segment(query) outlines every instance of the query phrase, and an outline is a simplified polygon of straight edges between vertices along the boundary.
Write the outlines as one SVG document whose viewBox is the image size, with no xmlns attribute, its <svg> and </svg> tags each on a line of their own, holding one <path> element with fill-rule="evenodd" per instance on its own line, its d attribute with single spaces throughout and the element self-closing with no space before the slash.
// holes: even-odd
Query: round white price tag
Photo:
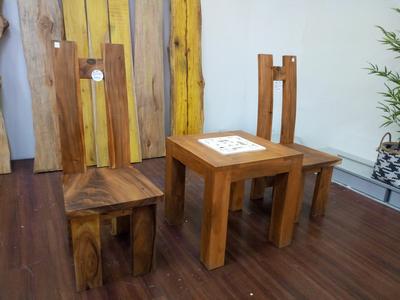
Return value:
<svg viewBox="0 0 400 300">
<path fill-rule="evenodd" d="M 93 70 L 91 74 L 92 79 L 95 81 L 102 81 L 104 77 L 103 72 L 100 70 Z"/>
</svg>

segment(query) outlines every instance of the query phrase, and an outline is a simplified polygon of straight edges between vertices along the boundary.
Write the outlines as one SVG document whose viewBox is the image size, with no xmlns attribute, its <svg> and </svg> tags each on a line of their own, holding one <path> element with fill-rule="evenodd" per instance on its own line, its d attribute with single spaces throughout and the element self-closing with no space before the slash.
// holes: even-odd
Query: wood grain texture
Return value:
<svg viewBox="0 0 400 300">
<path fill-rule="evenodd" d="M 167 143 L 167 147 L 166 168 L 166 173 L 165 177 L 166 183 L 165 190 L 166 196 L 169 200 L 165 202 L 165 217 L 168 223 L 172 225 L 179 225 L 183 223 L 184 217 L 184 208 L 185 186 L 185 182 L 186 168 L 184 164 L 177 160 L 173 158 L 172 153 L 173 149 L 171 143 Z"/>
<path fill-rule="evenodd" d="M 313 217 L 323 216 L 325 214 L 325 210 L 329 194 L 333 169 L 333 167 L 325 167 L 318 173 L 315 185 L 313 198 L 311 210 L 310 215 Z"/>
<path fill-rule="evenodd" d="M 230 190 L 231 184 L 230 174 L 226 172 L 218 172 L 212 173 L 210 172 L 205 178 L 204 202 L 201 235 L 200 259 L 209 270 L 224 266 L 225 260 L 225 255 L 227 232 Z"/>
<path fill-rule="evenodd" d="M 63 9 L 65 30 L 66 40 L 77 42 L 78 52 L 78 58 L 85 58 L 89 57 L 89 42 L 86 12 L 86 5 L 84 0 L 63 0 Z M 80 84 L 82 104 L 84 125 L 85 148 L 86 154 L 86 163 L 89 165 L 96 165 L 96 151 L 94 118 L 93 117 L 93 103 L 91 81 L 83 80 Z"/>
<path fill-rule="evenodd" d="M 5 32 L 8 28 L 9 26 L 9 22 L 1 15 L 1 11 L 0 14 L 0 39 L 1 39 Z M 0 6 L 2 3 L 3 2 L 0 2 Z"/>
<path fill-rule="evenodd" d="M 108 14 L 108 0 L 86 0 L 86 14 L 87 20 L 89 57 L 94 58 L 98 58 L 102 57 L 102 47 L 104 43 L 110 42 L 110 38 Z M 102 81 L 91 81 L 92 95 L 92 99 L 94 107 L 95 116 L 94 123 L 95 134 L 96 156 L 97 166 L 102 167 L 109 166 L 108 139 L 107 119 L 105 99 L 104 82 Z"/>
<path fill-rule="evenodd" d="M 130 151 L 130 146 L 129 127 L 127 126 L 129 123 L 128 100 L 126 82 L 126 76 L 124 58 L 124 50 L 123 45 L 104 44 L 104 66 L 106 105 L 108 130 L 109 160 L 111 168 L 129 167 L 131 158 Z"/>
<path fill-rule="evenodd" d="M 205 178 L 204 204 L 202 218 L 202 234 L 200 250 L 200 258 L 207 269 L 214 269 L 224 265 L 225 257 L 226 230 L 231 191 L 235 192 L 233 198 L 235 203 L 231 205 L 234 209 L 241 208 L 245 179 L 283 174 L 283 179 L 277 182 L 277 193 L 274 200 L 273 215 L 270 227 L 269 239 L 278 247 L 288 246 L 292 240 L 294 220 L 298 204 L 298 193 L 301 170 L 302 154 L 280 144 L 275 144 L 264 139 L 241 131 L 215 133 L 181 136 L 174 136 L 167 138 L 166 178 L 165 182 L 166 186 L 165 213 L 168 222 L 175 225 L 182 224 L 184 215 L 185 181 L 184 171 L 186 166 Z M 263 146 L 265 150 L 254 152 L 241 153 L 233 155 L 223 155 L 200 143 L 198 139 L 228 136 L 236 135 Z"/>
<path fill-rule="evenodd" d="M 244 195 L 245 185 L 245 181 L 237 181 L 239 182 L 234 182 L 231 184 L 230 199 L 229 210 L 232 211 L 239 211 L 242 209 L 243 205 Z"/>
<path fill-rule="evenodd" d="M 1 107 L 1 100 L 0 102 L 0 174 L 7 174 L 11 172 L 10 151 L 7 134 L 5 126 L 5 124 Z"/>
<path fill-rule="evenodd" d="M 135 0 L 135 48 L 134 52 L 135 60 L 136 91 L 137 97 L 138 115 L 142 146 L 142 152 L 143 158 L 151 158 L 165 156 L 165 135 L 164 112 L 164 73 L 163 50 L 163 0 Z"/>
<path fill-rule="evenodd" d="M 283 67 L 285 74 L 285 79 L 283 82 L 282 116 L 281 127 L 281 133 L 280 142 L 283 144 L 290 144 L 294 143 L 295 131 L 296 118 L 297 98 L 297 58 L 294 56 L 283 56 Z"/>
<path fill-rule="evenodd" d="M 139 276 L 151 272 L 155 264 L 155 254 L 156 220 L 156 205 L 149 205 L 144 207 L 139 207 L 132 210 L 131 222 L 132 224 L 131 234 L 132 260 L 132 272 L 134 276 Z"/>
<path fill-rule="evenodd" d="M 60 138 L 62 150 L 62 166 L 64 174 L 69 174 L 85 172 L 86 168 L 85 141 L 84 136 L 82 110 L 81 91 L 79 77 L 79 68 L 77 47 L 75 42 L 54 42 L 59 44 L 54 47 L 53 54 L 55 85 L 56 89 L 57 109 L 59 119 L 60 133 Z"/>
<path fill-rule="evenodd" d="M 400 285 L 400 216 L 399 212 L 343 187 L 333 183 L 326 213 L 323 219 L 309 219 L 315 176 L 310 173 L 306 179 L 304 208 L 295 231 L 295 238 L 290 247 L 278 249 L 266 240 L 266 223 L 269 223 L 272 200 L 268 190 L 264 201 L 249 201 L 249 184 L 246 190 L 243 212 L 229 214 L 226 263 L 225 267 L 210 272 L 199 262 L 199 236 L 202 220 L 204 180 L 191 170 L 187 172 L 185 215 L 187 221 L 180 227 L 171 226 L 164 222 L 164 207 L 159 204 L 157 218 L 156 269 L 145 276 L 133 277 L 129 234 L 116 238 L 109 235 L 110 226 L 108 222 L 102 223 L 101 232 L 104 286 L 79 293 L 75 292 L 74 272 L 67 234 L 67 223 L 64 212 L 60 173 L 48 173 L 37 176 L 32 174 L 33 160 L 13 161 L 13 173 L 0 177 L 0 235 L 4 241 L 0 250 L 0 299 L 57 299 L 66 300 L 131 299 L 133 294 L 137 299 L 336 299 L 397 299 Z M 165 159 L 152 159 L 136 165 L 142 173 L 153 180 L 160 188 L 164 186 Z"/>
<path fill-rule="evenodd" d="M 129 8 L 129 0 L 108 0 L 110 34 L 111 43 L 124 45 L 126 78 L 128 93 L 127 91 L 128 100 L 129 123 L 131 162 L 140 162 L 142 158 L 141 145 L 141 136 L 139 132 L 139 127 L 142 132 L 143 128 L 140 126 L 138 119 L 138 109 L 140 106 L 137 94 L 136 87 L 138 84 L 133 72 L 133 58 L 132 53 L 131 32 Z"/>
<path fill-rule="evenodd" d="M 144 176 L 139 171 L 132 167 L 118 169 L 102 168 L 89 168 L 86 173 L 65 175 L 63 180 L 64 192 L 64 197 L 66 214 L 70 217 L 104 213 L 128 209 L 135 207 L 154 204 L 163 197 L 163 193 L 157 188 Z"/>
<path fill-rule="evenodd" d="M 187 1 L 185 0 L 171 0 L 171 7 L 170 61 L 171 69 L 171 120 L 172 134 L 176 135 L 195 134 L 202 133 L 204 120 L 203 104 L 204 92 L 204 81 L 202 71 L 201 30 L 201 4 L 200 0 Z"/>
<path fill-rule="evenodd" d="M 294 143 L 296 117 L 297 95 L 297 64 L 295 56 L 283 56 L 283 67 L 273 66 L 273 59 L 272 55 L 259 54 L 258 58 L 259 62 L 259 99 L 258 108 L 257 135 L 269 140 L 271 139 L 272 130 L 273 96 L 273 81 L 283 81 L 283 96 L 281 126 L 280 143 L 291 149 L 298 151 L 304 155 L 302 164 L 303 178 L 307 172 L 315 172 L 319 173 L 314 195 L 316 215 L 322 215 L 324 210 L 328 196 L 329 185 L 327 181 L 329 170 L 334 166 L 341 163 L 341 158 L 301 145 Z M 267 185 L 265 178 L 255 178 L 252 183 L 251 199 L 256 199 L 263 198 L 264 194 L 264 190 Z M 302 207 L 302 198 L 303 188 L 299 188 L 298 205 L 295 219 L 297 223 Z"/>
<path fill-rule="evenodd" d="M 102 284 L 102 261 L 101 254 L 100 231 L 100 219 L 98 215 L 90 216 L 89 217 L 75 218 L 70 221 L 71 227 L 71 233 L 73 249 L 73 253 L 75 270 L 76 290 L 81 291 L 90 288 L 100 287 Z"/>
<path fill-rule="evenodd" d="M 271 215 L 271 221 L 269 231 L 269 240 L 275 244 L 279 248 L 287 246 L 292 242 L 295 220 L 297 212 L 299 199 L 300 185 L 302 182 L 302 157 L 298 157 L 293 160 L 290 173 L 283 174 L 279 174 L 275 177 L 274 182 L 273 203 Z"/>
<path fill-rule="evenodd" d="M 258 57 L 258 108 L 257 131 L 257 136 L 264 138 L 271 141 L 273 118 L 273 83 L 274 81 L 272 69 L 273 69 L 273 59 L 272 55 L 267 55 L 260 54 Z"/>
<path fill-rule="evenodd" d="M 170 56 L 171 88 L 171 131 L 172 135 L 187 135 L 188 113 L 188 81 L 187 72 L 188 68 L 187 51 L 187 37 L 186 39 L 187 27 L 186 23 L 187 17 L 187 8 L 186 1 L 180 0 L 171 0 L 170 31 L 170 39 L 169 46 Z"/>
<path fill-rule="evenodd" d="M 61 13 L 61 9 L 57 1 L 49 0 L 18 0 L 21 32 L 29 83 L 30 85 L 32 101 L 33 123 L 35 135 L 35 158 L 34 171 L 39 172 L 52 171 L 61 169 L 61 152 L 60 148 L 58 123 L 56 111 L 56 99 L 55 95 L 52 60 L 50 59 L 52 55 L 52 40 L 61 40 L 63 33 L 63 25 Z"/>
</svg>

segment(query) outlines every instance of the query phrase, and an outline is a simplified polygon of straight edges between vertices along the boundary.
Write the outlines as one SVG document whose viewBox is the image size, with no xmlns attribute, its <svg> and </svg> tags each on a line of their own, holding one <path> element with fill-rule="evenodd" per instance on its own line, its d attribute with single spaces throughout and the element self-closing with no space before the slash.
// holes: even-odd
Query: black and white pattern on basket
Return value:
<svg viewBox="0 0 400 300">
<path fill-rule="evenodd" d="M 393 154 L 386 152 L 379 148 L 377 160 L 375 164 L 373 173 L 372 177 L 380 181 L 393 186 L 400 188 L 400 155 Z"/>
</svg>

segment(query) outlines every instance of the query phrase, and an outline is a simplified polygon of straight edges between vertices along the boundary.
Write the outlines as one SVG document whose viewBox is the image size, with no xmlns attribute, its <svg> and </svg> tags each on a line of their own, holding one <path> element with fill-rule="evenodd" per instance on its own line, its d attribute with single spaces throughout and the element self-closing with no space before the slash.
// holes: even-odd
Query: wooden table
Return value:
<svg viewBox="0 0 400 300">
<path fill-rule="evenodd" d="M 166 142 L 167 151 L 166 164 L 166 190 L 165 212 L 167 221 L 171 224 L 176 225 L 182 224 L 184 216 L 185 172 L 187 166 L 205 178 L 204 204 L 203 209 L 200 258 L 204 265 L 210 270 L 224 265 L 229 207 L 231 199 L 231 207 L 235 207 L 235 202 L 241 202 L 243 198 L 244 180 L 252 178 L 276 175 L 275 192 L 273 198 L 273 206 L 268 238 L 278 247 L 283 247 L 290 244 L 293 236 L 294 223 L 301 181 L 302 154 L 296 151 L 241 131 L 184 136 L 169 137 Z M 203 138 L 237 135 L 265 147 L 266 150 L 229 155 L 223 155 L 197 141 Z"/>
</svg>

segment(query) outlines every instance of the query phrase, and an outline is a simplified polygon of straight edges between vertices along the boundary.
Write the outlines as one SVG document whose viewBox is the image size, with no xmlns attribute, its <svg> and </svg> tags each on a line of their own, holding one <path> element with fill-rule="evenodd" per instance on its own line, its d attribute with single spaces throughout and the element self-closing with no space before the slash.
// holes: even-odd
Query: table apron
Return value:
<svg viewBox="0 0 400 300">
<path fill-rule="evenodd" d="M 242 165 L 241 166 L 237 166 L 230 171 L 231 175 L 231 181 L 234 182 L 247 179 L 262 177 L 269 176 L 273 176 L 278 174 L 287 173 L 291 170 L 292 164 L 292 159 L 286 159 L 281 159 L 274 161 L 258 162 L 258 163 Z"/>
</svg>

